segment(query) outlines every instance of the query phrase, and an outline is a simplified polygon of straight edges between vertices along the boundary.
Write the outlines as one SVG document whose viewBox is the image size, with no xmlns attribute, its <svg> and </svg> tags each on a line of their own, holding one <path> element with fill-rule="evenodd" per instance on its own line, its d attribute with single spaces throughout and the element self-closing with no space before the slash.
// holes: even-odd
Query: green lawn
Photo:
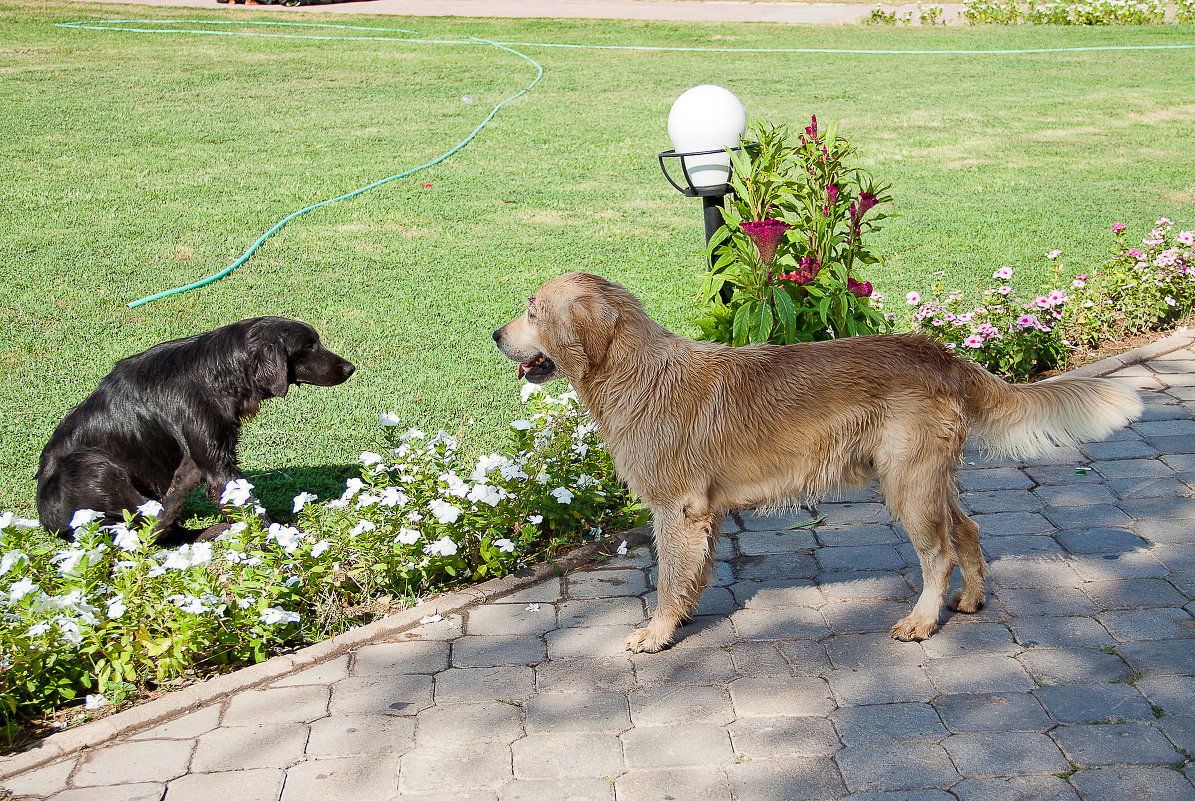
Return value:
<svg viewBox="0 0 1195 801">
<path fill-rule="evenodd" d="M 304 318 L 360 368 L 349 384 L 333 389 L 305 387 L 269 404 L 244 433 L 243 460 L 276 512 L 288 512 L 288 492 L 329 488 L 362 449 L 377 447 L 376 416 L 393 409 L 410 425 L 461 431 L 474 448 L 499 445 L 518 406 L 518 382 L 488 336 L 542 280 L 574 268 L 599 272 L 630 285 L 664 324 L 686 332 L 702 263 L 700 205 L 673 192 L 659 173 L 654 154 L 667 147 L 665 119 L 673 99 L 689 85 L 716 81 L 737 92 L 753 116 L 804 126 L 810 113 L 839 124 L 877 177 L 892 181 L 897 213 L 876 244 L 889 263 L 868 276 L 891 299 L 935 281 L 964 287 L 1002 265 L 1042 265 L 1046 250 L 1063 249 L 1071 273 L 1101 260 L 1115 219 L 1138 231 L 1162 214 L 1195 225 L 1194 50 L 1012 55 L 913 55 L 630 52 L 522 47 L 547 70 L 538 88 L 507 106 L 470 146 L 436 168 L 294 221 L 232 276 L 208 287 L 129 311 L 126 301 L 216 272 L 286 213 L 428 161 L 472 131 L 492 106 L 535 76 L 525 61 L 489 46 L 156 35 L 54 28 L 55 21 L 126 18 L 317 19 L 302 14 L 47 3 L 0 3 L 0 366 L 0 507 L 31 512 L 37 454 L 59 419 L 122 357 L 161 341 L 264 313 Z M 1194 43 L 1190 27 L 883 29 L 625 22 L 347 18 L 317 20 L 415 29 L 430 36 L 481 37 L 507 41 L 694 46 L 949 49 Z"/>
</svg>

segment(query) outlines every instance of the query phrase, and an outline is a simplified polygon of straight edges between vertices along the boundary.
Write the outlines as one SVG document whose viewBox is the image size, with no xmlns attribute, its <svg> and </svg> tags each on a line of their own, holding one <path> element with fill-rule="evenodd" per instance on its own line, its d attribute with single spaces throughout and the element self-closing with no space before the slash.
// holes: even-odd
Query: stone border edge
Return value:
<svg viewBox="0 0 1195 801">
<path fill-rule="evenodd" d="M 308 668 L 384 636 L 401 633 L 418 626 L 421 619 L 430 614 L 447 615 L 521 591 L 554 576 L 561 577 L 598 559 L 614 555 L 617 543 L 625 541 L 630 549 L 645 546 L 651 541 L 651 526 L 641 526 L 598 542 L 580 546 L 557 557 L 538 563 L 512 575 L 470 586 L 429 599 L 413 608 L 401 611 L 288 654 L 282 654 L 259 663 L 208 679 L 102 719 L 45 738 L 24 751 L 8 756 L 0 756 L 0 781 L 37 768 L 92 746 L 166 722 L 235 692 L 254 688 Z"/>
<path fill-rule="evenodd" d="M 1181 329 L 1171 334 L 1164 336 L 1155 342 L 1083 366 L 1067 372 L 1065 375 L 1080 377 L 1095 377 L 1104 376 L 1119 369 L 1141 363 L 1182 348 L 1195 344 L 1195 332 L 1189 330 Z"/>
</svg>

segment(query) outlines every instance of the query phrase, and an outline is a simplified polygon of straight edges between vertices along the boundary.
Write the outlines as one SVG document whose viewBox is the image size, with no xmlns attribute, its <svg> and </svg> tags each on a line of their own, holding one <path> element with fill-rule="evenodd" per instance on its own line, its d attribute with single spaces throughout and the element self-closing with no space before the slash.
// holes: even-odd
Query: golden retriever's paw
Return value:
<svg viewBox="0 0 1195 801">
<path fill-rule="evenodd" d="M 636 653 L 657 653 L 669 645 L 670 637 L 660 637 L 649 627 L 636 630 L 626 638 L 625 645 L 626 650 Z"/>
<path fill-rule="evenodd" d="M 914 621 L 911 616 L 899 620 L 891 629 L 891 636 L 902 641 L 922 641 L 930 637 L 937 627 L 936 621 L 928 623 Z"/>
<path fill-rule="evenodd" d="M 982 592 L 976 593 L 972 593 L 966 590 L 961 590 L 952 594 L 947 601 L 947 606 L 954 611 L 965 614 L 972 614 L 977 612 L 985 605 L 985 594 Z"/>
</svg>

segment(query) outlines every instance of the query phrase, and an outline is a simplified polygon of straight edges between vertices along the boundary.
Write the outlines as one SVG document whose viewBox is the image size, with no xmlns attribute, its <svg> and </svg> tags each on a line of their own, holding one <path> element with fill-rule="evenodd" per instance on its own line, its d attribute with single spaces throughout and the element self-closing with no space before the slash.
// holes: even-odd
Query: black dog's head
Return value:
<svg viewBox="0 0 1195 801">
<path fill-rule="evenodd" d="M 354 364 L 324 347 L 316 330 L 305 323 L 281 317 L 262 317 L 247 321 L 248 370 L 250 379 L 264 397 L 281 397 L 286 395 L 290 384 L 311 384 L 321 386 L 335 386 L 347 380 L 355 371 Z"/>
</svg>

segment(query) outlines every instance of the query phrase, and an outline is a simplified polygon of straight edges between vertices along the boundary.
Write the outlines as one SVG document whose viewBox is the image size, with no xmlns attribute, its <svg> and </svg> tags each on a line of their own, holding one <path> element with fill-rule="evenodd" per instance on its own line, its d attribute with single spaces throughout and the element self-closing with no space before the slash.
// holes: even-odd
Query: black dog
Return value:
<svg viewBox="0 0 1195 801">
<path fill-rule="evenodd" d="M 156 533 L 176 538 L 186 532 L 175 525 L 183 500 L 202 480 L 212 500 L 217 503 L 227 483 L 241 477 L 236 452 L 242 420 L 255 416 L 263 399 L 286 396 L 290 384 L 338 385 L 351 377 L 356 367 L 323 346 L 315 329 L 305 323 L 278 317 L 247 319 L 207 333 L 163 343 L 119 361 L 94 392 L 72 410 L 58 426 L 42 453 L 38 472 L 37 505 L 42 526 L 67 537 L 75 510 L 90 509 L 104 513 L 107 523 L 123 522 L 123 514 L 154 498 L 164 506 L 157 518 Z"/>
</svg>

